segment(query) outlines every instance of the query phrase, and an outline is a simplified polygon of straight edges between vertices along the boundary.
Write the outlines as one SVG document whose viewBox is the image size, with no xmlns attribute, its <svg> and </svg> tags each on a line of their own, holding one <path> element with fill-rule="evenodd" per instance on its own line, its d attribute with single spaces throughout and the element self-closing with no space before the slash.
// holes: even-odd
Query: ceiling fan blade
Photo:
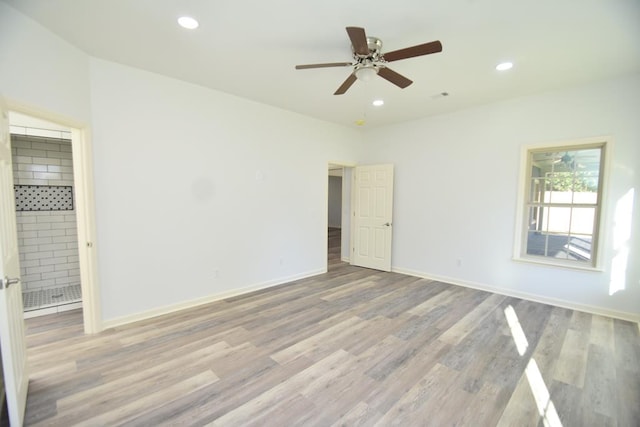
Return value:
<svg viewBox="0 0 640 427">
<path fill-rule="evenodd" d="M 401 88 L 405 88 L 413 83 L 412 81 L 398 73 L 388 68 L 384 67 L 379 69 L 378 74 L 381 77 Z"/>
<path fill-rule="evenodd" d="M 359 55 L 369 55 L 370 51 L 368 45 L 366 35 L 364 28 L 356 27 L 345 27 L 348 34 L 354 49 L 355 53 Z"/>
<path fill-rule="evenodd" d="M 435 41 L 427 43 L 394 51 L 383 54 L 384 59 L 388 62 L 390 62 L 413 57 L 437 53 L 442 51 L 442 45 L 440 41 Z"/>
<path fill-rule="evenodd" d="M 342 84 L 336 91 L 333 95 L 341 95 L 345 93 L 353 84 L 357 79 L 355 75 L 355 73 L 352 73 Z"/>
<path fill-rule="evenodd" d="M 297 65 L 296 64 L 295 69 L 306 69 L 321 68 L 336 67 L 349 66 L 354 65 L 350 62 L 339 62 L 335 63 L 327 63 L 315 64 Z"/>
</svg>

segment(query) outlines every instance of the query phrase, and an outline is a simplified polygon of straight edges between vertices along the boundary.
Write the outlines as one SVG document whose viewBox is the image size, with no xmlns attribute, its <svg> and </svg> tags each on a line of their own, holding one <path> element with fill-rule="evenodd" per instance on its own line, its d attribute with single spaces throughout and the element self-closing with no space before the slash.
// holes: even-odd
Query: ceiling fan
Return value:
<svg viewBox="0 0 640 427">
<path fill-rule="evenodd" d="M 345 62 L 299 65 L 295 65 L 297 70 L 304 69 L 352 66 L 353 72 L 336 91 L 333 95 L 342 95 L 351 87 L 356 80 L 368 81 L 374 78 L 376 74 L 401 88 L 405 88 L 414 82 L 387 67 L 389 62 L 420 56 L 441 52 L 442 48 L 440 41 L 435 41 L 397 50 L 383 54 L 381 51 L 382 43 L 380 39 L 366 35 L 364 28 L 356 27 L 345 27 L 351 41 L 353 56 L 353 62 Z"/>
<path fill-rule="evenodd" d="M 562 156 L 560 152 L 552 153 L 545 153 L 546 161 L 547 165 L 553 165 L 559 167 L 565 168 L 570 170 L 574 170 L 577 168 L 583 169 L 587 167 L 583 164 L 576 161 L 576 156 L 570 154 L 567 150 Z"/>
</svg>

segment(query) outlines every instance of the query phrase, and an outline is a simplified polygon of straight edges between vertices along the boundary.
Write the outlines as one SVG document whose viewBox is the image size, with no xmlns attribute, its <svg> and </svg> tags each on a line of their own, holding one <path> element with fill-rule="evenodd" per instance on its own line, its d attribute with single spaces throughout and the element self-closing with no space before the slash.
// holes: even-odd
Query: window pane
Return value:
<svg viewBox="0 0 640 427">
<path fill-rule="evenodd" d="M 528 231 L 542 231 L 543 217 L 544 207 L 529 207 L 528 224 Z"/>
<path fill-rule="evenodd" d="M 571 204 L 573 199 L 572 185 L 573 181 L 572 176 L 568 176 L 565 174 L 559 174 L 549 174 L 549 189 L 545 195 L 545 202 L 550 203 L 554 203 Z"/>
<path fill-rule="evenodd" d="M 597 204 L 599 173 L 598 171 L 576 171 L 573 184 L 574 198 L 573 203 L 586 204 Z"/>
<path fill-rule="evenodd" d="M 566 207 L 545 207 L 543 210 L 543 215 L 542 230 L 546 232 L 557 233 L 568 233 L 570 229 L 571 212 L 572 208 Z"/>
<path fill-rule="evenodd" d="M 550 234 L 535 232 L 529 232 L 527 240 L 527 254 L 553 258 L 556 259 L 567 259 L 579 261 L 587 261 L 591 259 L 592 249 L 592 236 L 588 235 L 570 235 Z"/>
<path fill-rule="evenodd" d="M 543 202 L 544 189 L 545 183 L 545 179 L 535 178 L 531 180 L 530 191 L 529 201 L 533 203 L 539 203 Z"/>
<path fill-rule="evenodd" d="M 570 235 L 566 249 L 567 253 L 569 259 L 583 261 L 591 259 L 592 249 L 592 235 Z"/>
<path fill-rule="evenodd" d="M 595 208 L 572 208 L 570 232 L 572 234 L 593 234 L 594 228 L 595 212 Z"/>
<path fill-rule="evenodd" d="M 557 259 L 572 259 L 569 255 L 567 249 L 569 241 L 569 235 L 549 235 L 548 238 L 549 239 L 548 246 L 548 256 Z"/>
<path fill-rule="evenodd" d="M 529 231 L 527 238 L 527 254 L 556 258 L 557 259 L 568 259 L 567 248 L 569 240 L 569 235 L 559 235 L 539 232 Z"/>
<path fill-rule="evenodd" d="M 546 235 L 540 232 L 534 231 L 529 231 L 527 234 L 527 241 L 526 254 L 531 255 L 546 256 Z"/>
<path fill-rule="evenodd" d="M 529 189 L 530 193 L 529 200 L 531 202 L 540 202 L 543 191 L 543 180 L 539 179 L 542 175 L 541 173 L 541 169 L 534 164 L 532 164 L 530 172 L 531 181 Z"/>
</svg>

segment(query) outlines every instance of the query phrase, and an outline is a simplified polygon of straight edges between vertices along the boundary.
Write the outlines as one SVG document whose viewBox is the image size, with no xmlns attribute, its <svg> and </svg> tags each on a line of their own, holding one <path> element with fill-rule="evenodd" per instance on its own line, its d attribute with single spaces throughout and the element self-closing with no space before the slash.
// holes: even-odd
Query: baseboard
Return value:
<svg viewBox="0 0 640 427">
<path fill-rule="evenodd" d="M 276 286 L 326 273 L 326 268 L 312 271 L 268 281 L 242 288 L 223 292 L 175 304 L 160 307 L 150 310 L 130 315 L 108 320 L 102 322 L 102 330 L 116 327 L 172 313 L 178 311 L 193 308 L 202 305 L 244 294 L 267 288 Z"/>
<path fill-rule="evenodd" d="M 640 315 L 638 314 L 606 309 L 601 307 L 592 306 L 559 299 L 542 296 L 493 286 L 482 283 L 461 280 L 449 277 L 434 275 L 408 269 L 393 267 L 392 271 L 398 273 L 407 275 L 451 284 L 485 291 L 507 296 L 569 309 L 633 322 L 640 323 Z"/>
</svg>

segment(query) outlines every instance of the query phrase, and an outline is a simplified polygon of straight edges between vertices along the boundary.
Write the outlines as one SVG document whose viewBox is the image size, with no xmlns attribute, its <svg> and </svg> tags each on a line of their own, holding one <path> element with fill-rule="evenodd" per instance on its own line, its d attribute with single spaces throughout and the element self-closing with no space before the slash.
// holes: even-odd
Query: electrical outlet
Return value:
<svg viewBox="0 0 640 427">
<path fill-rule="evenodd" d="M 456 261 L 456 263 L 457 267 L 461 267 L 462 265 L 462 259 L 460 258 L 459 257 Z"/>
</svg>

